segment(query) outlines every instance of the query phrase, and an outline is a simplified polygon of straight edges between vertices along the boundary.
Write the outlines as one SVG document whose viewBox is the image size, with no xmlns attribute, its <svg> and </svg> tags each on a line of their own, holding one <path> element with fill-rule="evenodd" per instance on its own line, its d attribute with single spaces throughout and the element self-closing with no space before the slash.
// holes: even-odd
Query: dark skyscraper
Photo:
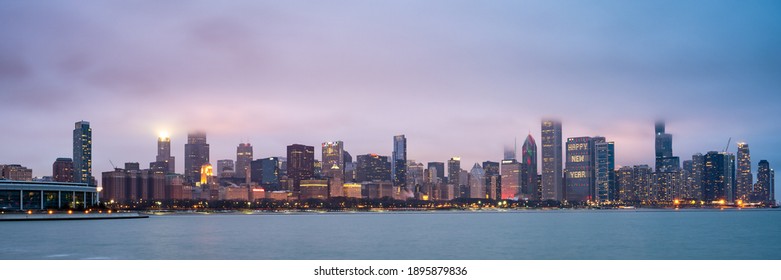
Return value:
<svg viewBox="0 0 781 280">
<path fill-rule="evenodd" d="M 672 135 L 665 133 L 665 123 L 662 121 L 657 121 L 655 127 L 655 136 L 656 172 L 676 172 L 680 170 L 680 162 L 679 158 L 673 156 L 672 141 Z"/>
<path fill-rule="evenodd" d="M 407 176 L 407 169 L 406 165 L 407 155 L 407 143 L 406 139 L 404 135 L 398 135 L 393 137 L 392 169 L 391 172 L 394 186 L 402 187 L 406 186 Z"/>
<path fill-rule="evenodd" d="M 740 142 L 736 144 L 738 145 L 737 157 L 736 192 L 735 200 L 748 201 L 750 198 L 753 187 L 753 175 L 751 171 L 751 163 L 749 147 L 747 143 Z"/>
<path fill-rule="evenodd" d="M 595 167 L 594 156 L 594 138 L 588 137 L 576 137 L 568 139 L 566 146 L 567 152 L 566 154 L 567 158 L 566 168 L 567 172 L 566 177 L 566 200 L 572 202 L 584 202 L 592 199 L 592 195 L 594 188 L 595 178 L 594 165 Z M 600 139 L 604 142 L 604 137 Z"/>
<path fill-rule="evenodd" d="M 734 162 L 730 154 L 712 151 L 707 153 L 704 157 L 704 168 L 702 186 L 702 194 L 704 202 L 710 202 L 724 200 L 728 202 L 731 200 L 731 193 L 733 190 L 733 178 Z"/>
<path fill-rule="evenodd" d="M 74 182 L 74 166 L 73 162 L 71 158 L 57 158 L 53 165 L 52 179 L 56 182 Z"/>
<path fill-rule="evenodd" d="M 185 179 L 187 183 L 193 184 L 201 180 L 201 170 L 202 166 L 209 163 L 209 145 L 206 141 L 206 134 L 203 132 L 194 132 L 188 134 L 188 140 L 185 146 Z"/>
<path fill-rule="evenodd" d="M 773 178 L 772 169 L 770 169 L 769 162 L 766 160 L 761 160 L 758 165 L 757 174 L 757 181 L 754 187 L 752 201 L 757 202 L 769 202 L 774 200 L 773 187 Z"/>
<path fill-rule="evenodd" d="M 467 183 L 465 182 L 459 182 L 459 175 L 461 170 L 460 165 L 460 157 L 454 157 L 448 160 L 448 183 L 453 185 L 456 189 L 462 184 Z"/>
<path fill-rule="evenodd" d="M 430 162 L 427 164 L 427 168 L 431 173 L 431 170 L 436 170 L 435 175 L 435 177 L 440 179 L 442 181 L 440 182 L 445 182 L 445 175 L 444 177 L 445 171 L 445 164 L 442 162 Z"/>
<path fill-rule="evenodd" d="M 313 178 L 314 174 L 314 147 L 298 144 L 295 144 L 287 146 L 287 173 L 289 180 L 292 180 L 292 185 L 293 191 L 300 191 L 300 184 L 302 180 L 308 180 Z"/>
<path fill-rule="evenodd" d="M 564 198 L 564 191 L 562 179 L 562 124 L 554 120 L 543 120 L 541 124 L 542 136 L 542 200 L 553 200 L 562 201 Z"/>
<path fill-rule="evenodd" d="M 75 128 L 73 131 L 73 177 L 74 182 L 81 183 L 93 184 L 92 169 L 92 131 L 89 122 L 83 121 L 75 122 Z"/>
<path fill-rule="evenodd" d="M 526 139 L 522 147 L 521 184 L 521 192 L 524 198 L 532 200 L 540 200 L 542 195 L 538 193 L 537 184 L 537 146 L 535 141 L 531 134 L 529 134 Z"/>
<path fill-rule="evenodd" d="M 170 137 L 161 134 L 158 139 L 157 143 L 157 147 L 156 166 L 163 166 L 167 173 L 175 173 L 175 157 L 171 156 L 171 143 Z"/>
<path fill-rule="evenodd" d="M 245 178 L 247 177 L 250 172 L 250 165 L 253 159 L 253 146 L 249 143 L 240 143 L 237 147 L 235 167 L 235 178 Z M 249 175 L 251 178 L 251 173 Z"/>
<path fill-rule="evenodd" d="M 356 179 L 358 182 L 381 181 L 391 181 L 391 164 L 387 156 L 382 156 L 375 154 L 367 154 L 365 155 L 358 155 L 357 158 Z"/>
</svg>

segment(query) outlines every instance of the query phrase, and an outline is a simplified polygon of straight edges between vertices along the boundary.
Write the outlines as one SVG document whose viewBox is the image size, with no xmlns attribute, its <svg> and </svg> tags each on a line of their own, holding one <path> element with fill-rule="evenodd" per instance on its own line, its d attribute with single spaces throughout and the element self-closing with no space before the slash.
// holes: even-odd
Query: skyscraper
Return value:
<svg viewBox="0 0 781 280">
<path fill-rule="evenodd" d="M 502 160 L 500 170 L 501 176 L 500 199 L 514 199 L 520 191 L 521 175 L 521 167 L 522 165 L 515 160 Z"/>
<path fill-rule="evenodd" d="M 615 153 L 614 142 L 606 142 L 605 137 L 594 137 L 595 177 L 595 182 L 594 199 L 601 203 L 618 200 L 618 191 L 616 187 L 615 170 Z"/>
<path fill-rule="evenodd" d="M 617 184 L 619 188 L 619 199 L 623 202 L 631 202 L 638 201 L 637 191 L 635 187 L 634 178 L 634 168 L 630 166 L 624 166 L 619 169 L 617 173 Z"/>
<path fill-rule="evenodd" d="M 427 167 L 428 171 L 430 172 L 434 171 L 435 178 L 439 178 L 441 182 L 445 182 L 445 175 L 444 177 L 445 171 L 445 164 L 442 162 L 428 162 Z"/>
<path fill-rule="evenodd" d="M 492 199 L 499 199 L 498 193 L 501 193 L 501 170 L 499 162 L 485 161 L 481 164 L 485 174 L 485 185 L 487 189 L 486 192 L 487 198 Z"/>
<path fill-rule="evenodd" d="M 564 190 L 562 182 L 562 126 L 561 122 L 553 120 L 543 120 L 541 125 L 542 135 L 542 200 L 551 200 L 562 201 L 564 198 Z"/>
<path fill-rule="evenodd" d="M 156 162 L 161 163 L 165 166 L 167 173 L 175 173 L 175 157 L 171 156 L 171 147 L 170 136 L 163 134 L 161 134 L 158 139 L 157 146 L 157 151 Z"/>
<path fill-rule="evenodd" d="M 250 143 L 240 143 L 237 147 L 235 167 L 235 178 L 245 178 L 249 175 L 251 178 L 250 169 L 250 165 L 253 159 L 253 148 Z"/>
<path fill-rule="evenodd" d="M 293 191 L 300 191 L 300 185 L 302 180 L 312 179 L 314 175 L 314 147 L 300 144 L 295 144 L 287 146 L 287 173 L 289 180 L 292 180 L 292 187 Z"/>
<path fill-rule="evenodd" d="M 757 174 L 757 181 L 754 187 L 753 197 L 751 200 L 754 202 L 768 202 L 774 200 L 774 196 L 772 193 L 772 169 L 770 169 L 769 162 L 766 160 L 761 160 L 758 165 Z"/>
<path fill-rule="evenodd" d="M 221 178 L 226 177 L 232 177 L 237 176 L 236 171 L 235 164 L 233 160 L 229 159 L 225 159 L 221 160 L 217 160 L 217 176 Z"/>
<path fill-rule="evenodd" d="M 460 165 L 460 157 L 452 157 L 452 158 L 448 160 L 448 183 L 453 185 L 457 190 L 461 184 L 461 182 L 459 182 L 459 174 L 461 170 Z"/>
<path fill-rule="evenodd" d="M 662 121 L 657 121 L 655 127 L 655 136 L 656 172 L 676 172 L 680 170 L 680 162 L 679 158 L 673 156 L 672 141 L 672 135 L 665 133 L 665 123 Z"/>
<path fill-rule="evenodd" d="M 71 158 L 57 158 L 53 165 L 53 170 L 52 174 L 54 182 L 74 182 L 74 166 L 73 162 Z"/>
<path fill-rule="evenodd" d="M 523 197 L 530 200 L 541 200 L 541 194 L 538 194 L 537 185 L 537 146 L 535 141 L 531 134 L 529 134 L 526 139 L 522 147 L 521 184 L 521 188 L 520 190 Z"/>
<path fill-rule="evenodd" d="M 747 201 L 749 200 L 753 189 L 753 176 L 751 170 L 751 163 L 749 147 L 747 143 L 743 142 L 736 143 L 738 147 L 737 156 L 737 171 L 736 178 L 737 182 L 736 187 L 736 200 Z"/>
<path fill-rule="evenodd" d="M 727 153 L 722 152 L 710 151 L 704 157 L 704 168 L 702 186 L 702 195 L 704 201 L 709 202 L 724 200 L 728 202 L 732 200 L 734 163 L 732 155 Z"/>
<path fill-rule="evenodd" d="M 342 141 L 335 141 L 333 142 L 326 142 L 322 143 L 322 166 L 324 174 L 328 177 L 327 173 L 331 170 L 333 166 L 337 166 L 340 170 L 344 170 L 344 157 L 346 152 L 344 150 L 344 145 Z"/>
<path fill-rule="evenodd" d="M 367 154 L 365 155 L 358 155 L 357 159 L 356 178 L 358 182 L 381 181 L 391 181 L 391 164 L 387 156 L 382 156 L 375 154 Z"/>
<path fill-rule="evenodd" d="M 185 181 L 190 184 L 194 184 L 201 181 L 201 167 L 210 163 L 209 156 L 209 145 L 206 140 L 206 134 L 203 132 L 192 132 L 188 134 L 188 140 L 185 146 Z"/>
<path fill-rule="evenodd" d="M 476 162 L 473 167 L 470 171 L 468 178 L 469 178 L 469 198 L 478 198 L 482 199 L 486 198 L 486 191 L 485 172 L 481 166 Z"/>
<path fill-rule="evenodd" d="M 407 153 L 407 143 L 405 135 L 396 135 L 393 139 L 392 167 L 391 173 L 394 186 L 401 187 L 405 187 L 407 182 L 407 171 L 406 167 Z"/>
<path fill-rule="evenodd" d="M 73 131 L 73 162 L 74 182 L 81 183 L 93 184 L 92 169 L 92 131 L 89 122 L 85 121 L 75 122 L 75 128 Z"/>
<path fill-rule="evenodd" d="M 566 168 L 567 172 L 566 177 L 566 200 L 573 202 L 583 202 L 592 200 L 595 181 L 594 174 L 595 176 L 594 168 L 595 164 L 594 160 L 594 139 L 590 137 L 576 137 L 569 138 L 566 145 L 567 149 L 566 156 Z M 604 141 L 604 137 L 599 140 Z"/>
</svg>

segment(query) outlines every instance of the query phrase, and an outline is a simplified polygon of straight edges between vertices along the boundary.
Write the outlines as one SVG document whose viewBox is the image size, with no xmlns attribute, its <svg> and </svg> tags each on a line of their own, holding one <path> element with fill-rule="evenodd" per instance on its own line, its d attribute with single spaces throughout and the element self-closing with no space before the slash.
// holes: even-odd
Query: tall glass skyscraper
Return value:
<svg viewBox="0 0 781 280">
<path fill-rule="evenodd" d="M 407 143 L 405 135 L 398 135 L 393 137 L 393 145 L 394 147 L 392 155 L 392 164 L 391 169 L 392 178 L 394 185 L 400 187 L 405 187 L 407 182 L 407 170 L 406 166 L 407 154 Z"/>
<path fill-rule="evenodd" d="M 75 122 L 75 128 L 73 131 L 73 177 L 74 182 L 81 183 L 93 184 L 92 177 L 92 131 L 89 122 L 85 121 Z"/>
<path fill-rule="evenodd" d="M 521 192 L 524 198 L 532 200 L 541 200 L 541 194 L 538 194 L 537 185 L 537 146 L 535 141 L 531 134 L 529 134 L 526 139 L 522 147 L 522 159 L 521 182 Z"/>
<path fill-rule="evenodd" d="M 595 176 L 595 189 L 593 193 L 595 200 L 601 203 L 618 200 L 618 191 L 616 187 L 615 158 L 615 149 L 614 142 L 607 142 L 604 137 L 596 137 L 594 138 Z"/>
<path fill-rule="evenodd" d="M 738 147 L 737 156 L 736 193 L 736 200 L 749 201 L 753 188 L 753 175 L 751 171 L 751 163 L 749 147 L 747 143 L 743 142 L 736 143 Z"/>
<path fill-rule="evenodd" d="M 564 190 L 562 182 L 562 123 L 554 120 L 543 120 L 541 124 L 542 138 L 542 200 L 551 200 L 562 201 L 564 198 Z"/>
<path fill-rule="evenodd" d="M 771 169 L 767 160 L 761 160 L 758 165 L 757 174 L 757 181 L 755 187 L 754 185 L 753 201 L 760 202 L 768 202 L 774 200 L 773 185 L 773 173 Z"/>
<path fill-rule="evenodd" d="M 730 154 L 722 152 L 710 151 L 704 157 L 704 168 L 702 186 L 702 195 L 704 201 L 709 202 L 724 200 L 728 202 L 732 201 L 734 166 L 734 157 Z"/>
</svg>

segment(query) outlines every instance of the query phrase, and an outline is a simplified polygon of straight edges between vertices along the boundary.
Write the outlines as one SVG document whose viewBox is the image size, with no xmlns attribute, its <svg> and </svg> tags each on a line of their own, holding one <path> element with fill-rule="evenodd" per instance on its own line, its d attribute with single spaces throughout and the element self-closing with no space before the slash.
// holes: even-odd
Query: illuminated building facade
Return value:
<svg viewBox="0 0 781 280">
<path fill-rule="evenodd" d="M 318 179 L 310 179 L 306 180 L 301 180 L 300 185 L 300 200 L 313 199 L 327 199 L 329 196 L 329 189 L 328 180 Z"/>
<path fill-rule="evenodd" d="M 332 142 L 326 142 L 322 143 L 322 177 L 328 180 L 330 188 L 329 195 L 332 197 L 343 196 L 343 185 L 345 181 L 345 167 L 344 158 L 345 154 L 343 142 L 341 141 L 336 141 Z"/>
<path fill-rule="evenodd" d="M 393 139 L 392 165 L 391 167 L 392 181 L 396 187 L 406 187 L 407 181 L 407 141 L 405 135 L 397 135 L 393 137 Z"/>
<path fill-rule="evenodd" d="M 188 134 L 188 140 L 185 146 L 185 179 L 188 184 L 194 184 L 200 181 L 201 177 L 201 167 L 210 162 L 209 155 L 209 145 L 206 140 L 206 134 L 203 132 L 193 132 Z"/>
<path fill-rule="evenodd" d="M 250 165 L 253 160 L 253 146 L 249 143 L 240 143 L 237 147 L 235 167 L 234 171 L 236 178 L 247 178 L 247 175 L 251 177 L 250 173 Z"/>
<path fill-rule="evenodd" d="M 541 124 L 542 140 L 541 159 L 542 157 L 542 200 L 553 200 L 560 201 L 564 200 L 563 176 L 562 156 L 562 125 L 559 121 L 547 119 L 549 120 L 543 120 Z"/>
<path fill-rule="evenodd" d="M 96 187 L 88 184 L 59 182 L 38 182 L 22 181 L 0 180 L 0 209 L 25 211 L 26 210 L 35 210 L 54 209 L 71 208 L 76 209 L 90 207 L 96 205 L 98 201 L 98 197 Z"/>
<path fill-rule="evenodd" d="M 566 144 L 566 193 L 566 200 L 572 202 L 583 202 L 592 200 L 595 181 L 595 175 L 594 168 L 595 164 L 594 153 L 594 139 L 590 137 L 576 137 L 569 138 Z"/>
<path fill-rule="evenodd" d="M 520 189 L 522 197 L 529 200 L 541 200 L 541 193 L 538 193 L 537 182 L 537 174 L 538 176 L 537 167 L 538 166 L 537 159 L 537 146 L 535 141 L 531 134 L 529 134 L 526 139 L 522 147 L 522 154 L 521 187 Z"/>
<path fill-rule="evenodd" d="M 314 174 L 314 147 L 300 144 L 295 144 L 287 146 L 287 175 L 292 187 L 292 191 L 300 191 L 300 186 L 301 180 L 307 180 L 313 178 Z"/>
<path fill-rule="evenodd" d="M 499 198 L 504 200 L 509 199 L 514 199 L 520 191 L 521 171 L 521 164 L 514 160 L 503 160 L 501 163 L 500 173 L 501 177 L 501 189 Z"/>
<path fill-rule="evenodd" d="M 743 142 L 736 143 L 738 147 L 737 154 L 737 163 L 736 186 L 736 200 L 749 201 L 753 188 L 753 175 L 751 169 L 751 163 L 749 147 L 747 143 Z"/>
<path fill-rule="evenodd" d="M 75 127 L 73 131 L 73 153 L 74 175 L 74 182 L 78 183 L 93 184 L 92 167 L 92 131 L 89 122 L 85 121 L 75 122 Z"/>
<path fill-rule="evenodd" d="M 199 183 L 203 186 L 205 185 L 209 185 L 213 184 L 213 177 L 214 179 L 213 171 L 213 167 L 212 165 L 207 163 L 207 164 L 202 165 L 201 168 L 200 172 L 201 176 Z"/>
<path fill-rule="evenodd" d="M 74 167 L 73 162 L 71 158 L 57 158 L 53 165 L 53 172 L 52 170 L 53 181 L 58 182 L 74 182 L 73 171 Z"/>
</svg>

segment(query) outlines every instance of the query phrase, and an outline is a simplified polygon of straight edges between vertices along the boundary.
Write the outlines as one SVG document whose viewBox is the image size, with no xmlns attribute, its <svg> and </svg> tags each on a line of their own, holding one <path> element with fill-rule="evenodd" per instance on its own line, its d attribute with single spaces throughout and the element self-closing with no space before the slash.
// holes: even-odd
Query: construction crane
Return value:
<svg viewBox="0 0 781 280">
<path fill-rule="evenodd" d="M 723 152 L 727 152 L 729 148 L 729 145 L 731 141 L 731 137 L 730 137 L 724 150 L 723 151 Z"/>
</svg>

